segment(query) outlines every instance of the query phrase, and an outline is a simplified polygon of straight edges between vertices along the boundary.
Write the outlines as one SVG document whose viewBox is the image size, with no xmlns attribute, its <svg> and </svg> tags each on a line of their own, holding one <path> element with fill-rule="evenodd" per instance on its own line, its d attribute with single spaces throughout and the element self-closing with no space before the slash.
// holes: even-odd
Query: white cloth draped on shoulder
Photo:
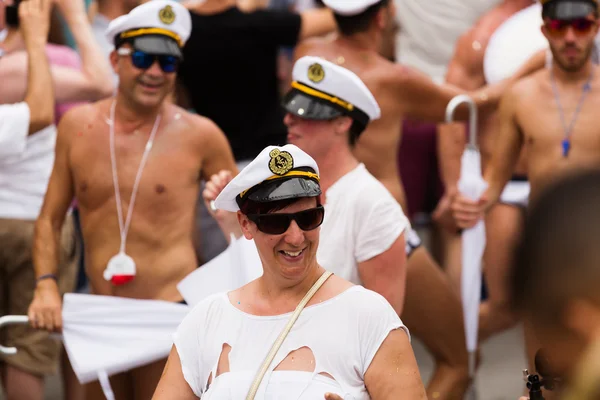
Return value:
<svg viewBox="0 0 600 400">
<path fill-rule="evenodd" d="M 219 255 L 190 274 L 179 283 L 177 287 L 188 305 L 193 306 L 211 295 L 234 290 L 260 277 L 263 273 L 261 260 L 253 240 L 248 240 L 244 238 L 236 239 L 232 238 L 231 243 L 227 249 Z"/>
</svg>

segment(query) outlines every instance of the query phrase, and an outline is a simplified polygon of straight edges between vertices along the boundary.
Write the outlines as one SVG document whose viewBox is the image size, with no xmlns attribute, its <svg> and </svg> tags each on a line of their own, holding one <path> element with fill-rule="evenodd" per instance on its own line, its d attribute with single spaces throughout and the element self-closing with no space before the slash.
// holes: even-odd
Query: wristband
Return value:
<svg viewBox="0 0 600 400">
<path fill-rule="evenodd" d="M 58 277 L 54 274 L 46 274 L 41 276 L 36 279 L 36 284 L 43 280 L 48 279 L 53 279 L 56 281 L 58 281 Z"/>
</svg>

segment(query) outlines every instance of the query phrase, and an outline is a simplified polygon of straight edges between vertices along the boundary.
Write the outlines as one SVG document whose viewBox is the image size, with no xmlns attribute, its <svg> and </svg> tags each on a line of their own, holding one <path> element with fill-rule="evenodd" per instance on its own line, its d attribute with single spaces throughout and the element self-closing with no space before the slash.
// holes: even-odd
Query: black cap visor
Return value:
<svg viewBox="0 0 600 400">
<path fill-rule="evenodd" d="M 266 181 L 250 190 L 248 194 L 242 199 L 238 196 L 237 199 L 238 205 L 248 199 L 255 202 L 264 203 L 297 198 L 316 197 L 320 195 L 321 191 L 319 183 L 313 179 L 301 177 L 291 177 L 287 178 L 283 178 Z"/>
<path fill-rule="evenodd" d="M 335 105 L 328 102 L 308 95 L 296 89 L 291 89 L 285 96 L 283 100 L 283 108 L 287 111 L 302 118 L 317 120 L 330 120 L 338 117 L 344 115 L 343 111 Z"/>
<path fill-rule="evenodd" d="M 543 17 L 558 20 L 570 20 L 584 18 L 595 12 L 597 9 L 596 3 L 592 0 L 555 0 L 545 4 L 543 7 Z"/>
<path fill-rule="evenodd" d="M 182 59 L 182 52 L 179 46 L 175 40 L 167 36 L 159 35 L 142 35 L 130 39 L 132 44 L 133 48 L 150 54 L 163 55 L 170 55 Z"/>
</svg>

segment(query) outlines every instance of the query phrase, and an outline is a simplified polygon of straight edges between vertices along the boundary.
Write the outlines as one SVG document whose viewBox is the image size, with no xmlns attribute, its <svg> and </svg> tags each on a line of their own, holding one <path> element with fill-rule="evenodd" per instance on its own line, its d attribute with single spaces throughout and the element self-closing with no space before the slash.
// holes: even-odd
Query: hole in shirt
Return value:
<svg viewBox="0 0 600 400">
<path fill-rule="evenodd" d="M 217 366 L 216 374 L 215 378 L 225 373 L 230 372 L 229 355 L 231 351 L 231 346 L 224 342 Z M 211 372 L 208 379 L 206 387 L 208 389 L 212 382 L 213 378 L 212 372 Z"/>
<path fill-rule="evenodd" d="M 295 371 L 314 372 L 316 367 L 316 361 L 313 353 L 311 349 L 305 346 L 290 352 L 277 366 L 273 371 Z M 327 372 L 319 372 L 319 374 L 335 381 L 335 378 Z"/>
</svg>

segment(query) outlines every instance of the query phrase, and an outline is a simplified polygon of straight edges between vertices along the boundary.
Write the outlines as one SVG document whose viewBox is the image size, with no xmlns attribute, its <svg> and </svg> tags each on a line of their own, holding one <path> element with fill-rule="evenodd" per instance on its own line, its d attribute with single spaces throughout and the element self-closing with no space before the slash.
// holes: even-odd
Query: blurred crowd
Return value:
<svg viewBox="0 0 600 400">
<path fill-rule="evenodd" d="M 600 134 L 595 112 L 600 96 L 595 38 L 599 28 L 597 0 L 251 0 L 0 0 L 0 315 L 29 315 L 30 324 L 0 328 L 0 345 L 18 347 L 17 355 L 0 355 L 1 387 L 7 400 L 44 399 L 45 377 L 61 373 L 66 400 L 104 398 L 101 382 L 80 385 L 61 343 L 49 335 L 62 329 L 61 304 L 64 293 L 81 293 L 182 303 L 176 284 L 216 257 L 242 235 L 236 218 L 229 218 L 213 204 L 225 186 L 268 147 L 294 144 L 317 161 L 323 195 L 342 177 L 341 161 L 362 166 L 384 186 L 399 212 L 374 195 L 359 193 L 380 211 L 361 216 L 369 227 L 351 237 L 354 248 L 341 248 L 330 258 L 316 254 L 325 269 L 351 253 L 353 270 L 341 277 L 383 295 L 412 334 L 420 339 L 436 361 L 434 375 L 423 386 L 429 399 L 463 399 L 473 379 L 473 351 L 467 348 L 463 302 L 464 233 L 484 224 L 485 249 L 482 253 L 483 287 L 476 326 L 478 344 L 522 322 L 529 371 L 546 380 L 544 398 L 600 399 L 600 309 L 596 214 L 600 198 Z M 317 89 L 329 76 L 321 69 L 307 70 L 312 87 L 299 83 L 295 63 L 304 56 L 320 57 L 355 73 L 371 92 L 380 115 L 350 105 L 349 116 L 365 126 L 350 125 L 335 135 L 351 133 L 348 151 L 313 138 L 324 120 L 333 121 L 346 114 L 321 109 L 309 102 L 290 111 L 290 96 L 304 93 L 343 107 L 349 100 L 332 91 Z M 117 399 L 151 399 L 165 367 L 165 359 L 110 378 Z M 476 195 L 465 194 L 465 148 L 477 150 L 485 187 Z M 332 244 L 323 235 L 351 235 L 340 222 L 364 211 L 342 207 L 352 185 L 335 206 L 345 214 L 321 232 L 321 247 Z M 456 122 L 447 121 L 447 103 L 458 95 L 469 94 L 480 117 L 476 124 L 467 124 L 473 115 L 466 106 L 456 107 Z M 534 12 L 528 28 L 515 24 L 523 43 L 507 32 L 507 24 Z M 508 53 L 505 57 L 485 60 L 492 44 Z M 425 231 L 431 239 L 423 243 L 417 232 Z M 534 48 L 533 30 L 543 44 Z"/>
</svg>

